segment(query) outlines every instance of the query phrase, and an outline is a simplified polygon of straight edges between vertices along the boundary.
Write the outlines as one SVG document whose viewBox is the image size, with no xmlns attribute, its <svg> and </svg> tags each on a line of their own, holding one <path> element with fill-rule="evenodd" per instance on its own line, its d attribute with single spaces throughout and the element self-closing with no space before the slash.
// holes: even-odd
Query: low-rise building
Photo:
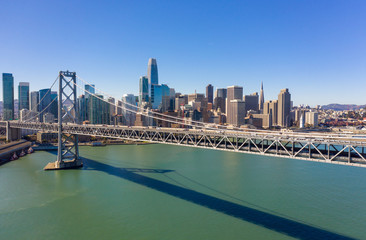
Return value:
<svg viewBox="0 0 366 240">
<path fill-rule="evenodd" d="M 267 129 L 272 127 L 272 115 L 270 114 L 252 114 L 253 118 L 253 124 L 254 126 L 263 128 Z"/>
<path fill-rule="evenodd" d="M 318 125 L 318 112 L 306 112 L 305 117 L 305 125 L 311 126 L 313 127 L 317 127 Z"/>
</svg>

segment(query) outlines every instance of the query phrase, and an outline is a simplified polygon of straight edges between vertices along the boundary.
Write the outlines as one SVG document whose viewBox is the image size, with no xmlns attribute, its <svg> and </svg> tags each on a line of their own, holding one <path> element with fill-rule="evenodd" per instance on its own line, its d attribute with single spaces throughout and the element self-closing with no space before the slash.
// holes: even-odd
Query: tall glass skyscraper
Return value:
<svg viewBox="0 0 366 240">
<path fill-rule="evenodd" d="M 158 72 L 157 63 L 156 59 L 152 58 L 150 58 L 148 62 L 148 68 L 147 77 L 149 81 L 149 85 L 154 84 L 158 84 Z"/>
<path fill-rule="evenodd" d="M 110 124 L 110 107 L 108 103 L 100 99 L 104 99 L 103 95 L 97 95 L 99 98 L 93 95 L 89 95 L 89 120 L 91 124 Z"/>
<path fill-rule="evenodd" d="M 57 91 L 51 91 L 51 101 L 54 101 L 51 104 L 50 109 L 50 113 L 52 113 L 56 119 L 58 116 L 58 103 L 57 98 L 58 100 L 58 95 Z"/>
<path fill-rule="evenodd" d="M 50 104 L 52 100 L 51 94 L 51 90 L 49 89 L 41 89 L 39 92 L 39 97 L 40 101 L 39 108 L 39 112 L 42 112 L 39 117 L 39 118 L 42 123 L 43 119 L 43 115 L 46 113 L 50 113 L 51 111 L 51 104 Z"/>
<path fill-rule="evenodd" d="M 157 84 L 155 85 L 151 85 L 151 101 L 152 109 L 158 109 L 160 105 L 161 107 L 162 97 L 162 86 Z"/>
<path fill-rule="evenodd" d="M 150 58 L 148 62 L 148 69 L 147 73 L 148 83 L 148 88 L 149 98 L 150 100 L 152 105 L 154 105 L 154 89 L 153 85 L 158 85 L 158 71 L 156 59 L 152 58 Z"/>
<path fill-rule="evenodd" d="M 88 104 L 89 98 L 86 98 L 85 95 L 81 95 L 81 96 L 77 98 L 77 102 L 79 111 L 79 121 L 81 122 L 89 120 L 89 113 L 88 115 L 89 109 Z"/>
<path fill-rule="evenodd" d="M 86 84 L 84 88 L 85 90 L 85 96 L 87 99 L 90 95 L 91 92 L 91 94 L 95 94 L 95 85 L 93 84 L 87 84 L 87 86 Z"/>
<path fill-rule="evenodd" d="M 22 109 L 28 109 L 29 111 L 29 82 L 19 82 L 18 91 L 18 97 L 19 109 L 18 107 L 19 112 L 19 114 Z"/>
<path fill-rule="evenodd" d="M 129 111 L 125 109 L 129 109 L 135 111 L 137 110 L 137 108 L 133 106 L 136 106 L 136 99 L 134 95 L 132 94 L 124 94 L 122 97 L 122 108 L 123 106 L 122 114 L 124 118 L 123 123 L 124 124 L 128 126 L 133 126 L 135 122 L 136 118 L 136 114 L 130 111 Z"/>
<path fill-rule="evenodd" d="M 141 106 L 142 102 L 149 102 L 149 85 L 148 78 L 146 76 L 142 76 L 140 77 L 139 86 L 139 103 Z"/>
<path fill-rule="evenodd" d="M 8 120 L 14 120 L 14 79 L 12 74 L 10 73 L 3 73 L 3 120 L 7 121 Z"/>
<path fill-rule="evenodd" d="M 168 85 L 164 84 L 161 85 L 162 89 L 162 96 L 170 96 L 170 87 L 169 89 Z"/>
</svg>

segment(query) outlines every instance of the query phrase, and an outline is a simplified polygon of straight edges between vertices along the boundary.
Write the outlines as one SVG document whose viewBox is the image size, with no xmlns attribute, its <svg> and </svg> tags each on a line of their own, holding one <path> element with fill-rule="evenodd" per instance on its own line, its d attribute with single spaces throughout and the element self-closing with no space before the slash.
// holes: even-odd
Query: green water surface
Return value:
<svg viewBox="0 0 366 240">
<path fill-rule="evenodd" d="M 132 145 L 97 147 L 81 147 L 80 151 L 85 163 L 83 169 L 60 171 L 42 171 L 45 165 L 56 158 L 55 152 L 37 152 L 6 164 L 0 167 L 0 239 L 181 239 L 325 239 L 366 239 L 366 168 L 351 167 L 289 159 L 193 148 L 152 144 L 150 145 Z"/>
</svg>

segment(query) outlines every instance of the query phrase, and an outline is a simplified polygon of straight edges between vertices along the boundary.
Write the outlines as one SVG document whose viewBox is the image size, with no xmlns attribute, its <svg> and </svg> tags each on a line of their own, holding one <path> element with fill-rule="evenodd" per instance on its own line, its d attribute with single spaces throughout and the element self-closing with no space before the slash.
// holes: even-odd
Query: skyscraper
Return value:
<svg viewBox="0 0 366 240">
<path fill-rule="evenodd" d="M 59 117 L 58 116 L 58 103 L 57 98 L 58 100 L 58 95 L 57 91 L 51 91 L 51 102 L 52 102 L 50 107 L 50 111 L 49 112 L 54 115 L 55 118 Z"/>
<path fill-rule="evenodd" d="M 290 120 L 291 100 L 291 95 L 288 90 L 287 88 L 281 90 L 278 96 L 278 119 L 277 123 L 279 126 L 286 127 L 290 126 Z"/>
<path fill-rule="evenodd" d="M 82 122 L 89 120 L 88 115 L 88 98 L 85 98 L 85 95 L 82 95 L 77 98 L 77 102 L 79 113 L 79 121 Z"/>
<path fill-rule="evenodd" d="M 29 83 L 27 82 L 19 82 L 18 91 L 18 100 L 19 108 L 18 106 L 19 114 L 20 116 L 20 111 L 23 109 L 28 109 L 29 111 Z"/>
<path fill-rule="evenodd" d="M 174 88 L 170 88 L 169 90 L 170 94 L 170 100 L 169 109 L 170 111 L 174 111 L 175 105 L 175 90 Z"/>
<path fill-rule="evenodd" d="M 188 103 L 188 96 L 186 95 L 180 95 L 176 97 L 175 102 L 175 110 L 181 110 L 181 106 L 182 107 L 186 104 Z"/>
<path fill-rule="evenodd" d="M 213 103 L 213 87 L 210 83 L 208 86 L 207 84 L 206 91 L 206 97 L 208 101 L 208 103 Z"/>
<path fill-rule="evenodd" d="M 117 103 L 117 115 L 122 115 L 122 108 L 120 108 L 124 105 L 123 104 L 121 100 L 118 100 Z"/>
<path fill-rule="evenodd" d="M 152 87 L 151 103 L 152 109 L 158 109 L 160 110 L 162 106 L 162 101 L 164 96 L 166 96 L 170 97 L 170 88 L 165 84 L 160 85 L 158 84 L 153 84 Z"/>
<path fill-rule="evenodd" d="M 272 116 L 271 121 L 272 119 L 271 125 L 277 125 L 278 115 L 278 101 L 276 100 L 270 100 L 272 101 L 267 101 L 264 103 L 263 110 L 263 114 L 267 114 Z"/>
<path fill-rule="evenodd" d="M 51 103 L 52 99 L 51 94 L 51 90 L 49 89 L 41 89 L 39 92 L 40 103 L 39 106 L 39 112 L 42 112 L 39 117 L 40 121 L 43 121 L 43 115 L 46 113 L 50 113 L 51 111 Z"/>
<path fill-rule="evenodd" d="M 139 82 L 139 105 L 141 106 L 143 102 L 149 102 L 149 81 L 147 77 L 145 76 L 141 76 Z"/>
<path fill-rule="evenodd" d="M 110 117 L 110 123 L 114 123 L 114 118 L 116 114 L 115 98 L 111 97 L 108 98 L 108 103 L 112 103 L 110 104 L 109 105 L 110 111 L 109 109 Z"/>
<path fill-rule="evenodd" d="M 189 94 L 188 97 L 188 103 L 192 101 L 198 102 L 202 102 L 203 101 L 205 97 L 204 94 L 199 93 L 195 93 L 193 94 Z"/>
<path fill-rule="evenodd" d="M 100 99 L 104 99 L 103 95 L 99 95 L 93 96 L 95 95 L 89 95 L 88 99 L 89 103 L 89 120 L 91 124 L 110 124 L 110 104 Z"/>
<path fill-rule="evenodd" d="M 148 62 L 148 67 L 147 76 L 149 85 L 155 84 L 159 84 L 158 81 L 158 72 L 157 63 L 156 59 L 152 58 L 150 58 Z"/>
<path fill-rule="evenodd" d="M 227 89 L 225 88 L 217 88 L 215 92 L 215 97 L 221 97 L 225 99 L 226 99 L 227 95 Z"/>
<path fill-rule="evenodd" d="M 90 95 L 90 93 L 93 94 L 95 94 L 95 85 L 93 84 L 87 84 L 84 86 L 85 92 L 85 96 L 87 99 Z"/>
<path fill-rule="evenodd" d="M 272 115 L 272 125 L 278 125 L 278 100 L 274 100 L 270 102 L 269 106 L 270 112 Z"/>
<path fill-rule="evenodd" d="M 216 111 L 217 109 L 218 111 L 219 107 L 222 113 L 226 113 L 226 105 L 227 89 L 225 88 L 217 88 L 215 92 L 214 107 Z"/>
<path fill-rule="evenodd" d="M 163 95 L 162 97 L 161 112 L 166 112 L 170 110 L 170 106 L 171 102 L 170 103 L 171 98 L 170 100 L 170 95 Z"/>
<path fill-rule="evenodd" d="M 12 74 L 10 73 L 3 73 L 3 120 L 7 121 L 8 120 L 14 120 L 14 79 Z"/>
<path fill-rule="evenodd" d="M 39 92 L 37 91 L 32 91 L 30 94 L 30 109 L 31 111 L 38 112 L 39 108 L 38 103 L 39 105 Z"/>
<path fill-rule="evenodd" d="M 262 114 L 263 113 L 264 97 L 263 82 L 261 84 L 261 88 L 259 102 L 259 110 Z"/>
<path fill-rule="evenodd" d="M 243 87 L 237 86 L 231 86 L 227 88 L 226 110 L 227 118 L 227 123 L 236 125 L 236 123 L 241 122 L 236 120 L 237 116 L 234 115 L 238 113 L 238 111 L 242 114 L 240 111 L 245 111 L 245 102 L 244 104 L 240 102 L 232 102 L 232 100 L 238 100 L 242 101 L 243 97 Z M 232 104 L 235 104 L 235 107 L 231 107 Z M 232 111 L 236 110 L 235 111 L 235 112 Z"/>
<path fill-rule="evenodd" d="M 149 98 L 151 102 L 152 105 L 154 105 L 154 94 L 155 94 L 154 90 L 155 90 L 153 86 L 156 85 L 158 85 L 158 71 L 156 59 L 152 58 L 150 58 L 148 62 L 147 79 L 148 77 L 148 88 Z"/>
<path fill-rule="evenodd" d="M 245 95 L 243 100 L 245 101 L 246 107 L 246 111 L 252 110 L 258 113 L 258 102 L 259 97 L 257 92 L 255 93 L 254 93 L 250 95 Z"/>
<path fill-rule="evenodd" d="M 228 109 L 227 123 L 231 124 L 235 126 L 239 127 L 244 124 L 246 112 L 245 107 L 245 103 L 243 100 L 237 99 L 233 99 L 235 100 L 231 100 Z"/>
<path fill-rule="evenodd" d="M 136 114 L 132 112 L 127 110 L 128 109 L 132 110 L 133 111 L 137 111 L 135 96 L 132 94 L 124 94 L 122 97 L 122 105 L 123 107 L 122 114 L 124 118 L 124 120 L 123 124 L 130 126 L 134 125 L 134 123 L 136 119 Z"/>
<path fill-rule="evenodd" d="M 94 106 L 98 106 L 103 104 L 98 104 L 96 99 L 93 99 L 94 102 L 92 104 L 89 97 L 93 95 L 91 94 L 95 94 L 95 85 L 93 84 L 87 84 L 85 85 L 84 86 L 85 92 L 84 96 L 81 96 L 79 102 L 79 111 L 81 115 L 80 121 L 89 121 L 91 122 L 90 118 L 92 113 L 91 110 Z M 96 119 L 96 115 L 95 111 L 98 111 L 96 110 L 92 110 L 94 111 L 93 114 L 94 114 L 93 121 L 97 121 Z"/>
<path fill-rule="evenodd" d="M 231 102 L 229 101 L 237 99 L 239 100 L 242 100 L 243 96 L 243 87 L 239 86 L 231 86 L 227 88 L 227 102 Z"/>
</svg>

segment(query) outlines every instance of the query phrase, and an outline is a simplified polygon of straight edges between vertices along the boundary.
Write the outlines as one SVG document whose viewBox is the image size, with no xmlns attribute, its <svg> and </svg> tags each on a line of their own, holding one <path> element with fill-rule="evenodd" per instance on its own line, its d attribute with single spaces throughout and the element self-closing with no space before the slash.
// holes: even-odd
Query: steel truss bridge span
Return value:
<svg viewBox="0 0 366 240">
<path fill-rule="evenodd" d="M 246 153 L 289 158 L 321 162 L 362 167 L 366 167 L 366 136 L 329 134 L 287 133 L 283 133 L 272 131 L 266 131 L 258 132 L 249 130 L 245 132 L 241 131 L 203 130 L 175 128 L 131 127 L 125 126 L 66 124 L 62 124 L 62 129 L 64 134 L 97 136 L 103 137 L 137 141 L 145 141 L 155 143 L 169 144 L 203 148 Z M 34 122 L 25 122 L 11 121 L 9 124 L 11 128 L 27 129 L 58 132 L 58 124 L 53 124 Z M 0 122 L 0 126 L 5 125 L 5 122 Z"/>
</svg>

